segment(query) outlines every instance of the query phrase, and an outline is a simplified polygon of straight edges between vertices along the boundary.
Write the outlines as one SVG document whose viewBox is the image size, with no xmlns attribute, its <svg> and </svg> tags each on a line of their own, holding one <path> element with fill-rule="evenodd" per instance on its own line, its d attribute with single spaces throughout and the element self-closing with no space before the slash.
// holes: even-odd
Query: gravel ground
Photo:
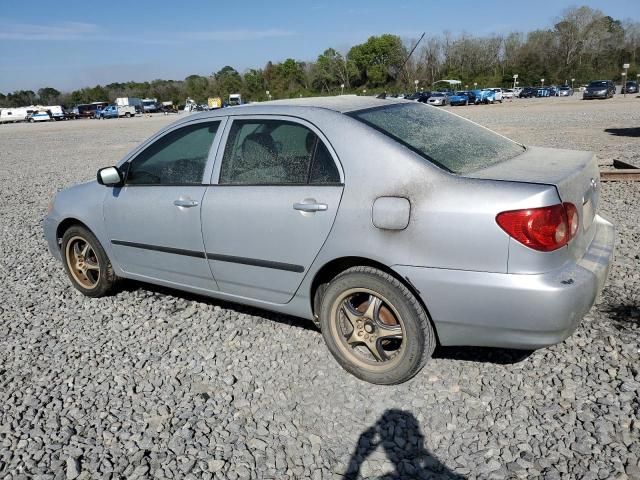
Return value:
<svg viewBox="0 0 640 480">
<path fill-rule="evenodd" d="M 47 254 L 40 223 L 54 191 L 90 177 L 173 118 L 162 117 L 0 126 L 0 272 L 3 279 L 0 312 L 0 479 L 187 478 L 197 479 L 302 478 L 527 478 L 640 479 L 640 275 L 638 268 L 640 237 L 640 183 L 603 183 L 601 211 L 618 225 L 617 254 L 604 294 L 573 335 L 562 344 L 528 354 L 510 351 L 469 348 L 441 349 L 416 379 L 396 387 L 377 387 L 359 381 L 341 370 L 329 354 L 318 331 L 302 320 L 136 283 L 126 283 L 117 295 L 99 300 L 87 299 L 71 288 L 61 266 Z M 457 112 L 528 144 L 595 150 L 604 164 L 615 158 L 640 163 L 640 99 L 618 98 L 604 102 L 569 99 L 522 100 L 502 105 L 454 108 Z"/>
</svg>

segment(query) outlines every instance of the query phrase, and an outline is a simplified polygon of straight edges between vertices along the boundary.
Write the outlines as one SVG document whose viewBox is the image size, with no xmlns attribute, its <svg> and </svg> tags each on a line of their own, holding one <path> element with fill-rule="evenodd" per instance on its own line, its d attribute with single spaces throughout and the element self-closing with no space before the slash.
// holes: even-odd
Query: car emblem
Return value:
<svg viewBox="0 0 640 480">
<path fill-rule="evenodd" d="M 597 189 L 597 180 L 595 178 L 591 178 L 590 182 L 591 186 L 594 190 Z"/>
</svg>

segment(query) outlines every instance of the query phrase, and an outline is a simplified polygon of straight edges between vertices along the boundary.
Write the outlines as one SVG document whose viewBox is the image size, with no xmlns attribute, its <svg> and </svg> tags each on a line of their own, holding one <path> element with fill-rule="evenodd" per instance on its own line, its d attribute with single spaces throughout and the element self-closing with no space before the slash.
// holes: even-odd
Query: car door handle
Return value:
<svg viewBox="0 0 640 480">
<path fill-rule="evenodd" d="M 179 199 L 172 202 L 175 206 L 188 208 L 198 206 L 200 202 L 193 200 Z"/>
<path fill-rule="evenodd" d="M 310 203 L 302 202 L 300 203 L 295 203 L 293 206 L 294 209 L 304 212 L 313 212 L 324 211 L 328 210 L 328 205 L 321 203 Z"/>
</svg>

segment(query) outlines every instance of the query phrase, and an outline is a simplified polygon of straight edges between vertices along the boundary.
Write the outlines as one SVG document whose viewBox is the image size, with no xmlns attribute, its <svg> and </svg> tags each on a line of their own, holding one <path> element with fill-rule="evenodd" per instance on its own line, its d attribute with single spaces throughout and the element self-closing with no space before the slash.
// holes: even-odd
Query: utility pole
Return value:
<svg viewBox="0 0 640 480">
<path fill-rule="evenodd" d="M 626 84 L 627 72 L 630 65 L 631 64 L 626 63 L 622 65 L 625 71 L 622 74 L 622 84 L 623 94 L 623 98 L 626 98 Z"/>
</svg>

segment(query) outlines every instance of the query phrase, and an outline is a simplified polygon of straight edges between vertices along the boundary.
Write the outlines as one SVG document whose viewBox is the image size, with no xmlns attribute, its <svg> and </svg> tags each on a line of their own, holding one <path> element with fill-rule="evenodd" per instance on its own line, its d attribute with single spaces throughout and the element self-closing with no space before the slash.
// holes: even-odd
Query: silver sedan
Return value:
<svg viewBox="0 0 640 480">
<path fill-rule="evenodd" d="M 446 93 L 436 92 L 430 95 L 427 101 L 428 105 L 439 106 L 444 106 L 448 104 L 448 96 Z"/>
<path fill-rule="evenodd" d="M 119 277 L 138 280 L 302 317 L 316 323 L 337 363 L 356 376 L 372 383 L 395 384 L 413 377 L 429 359 L 436 345 L 472 345 L 533 349 L 560 342 L 572 333 L 603 287 L 613 252 L 614 227 L 599 215 L 599 172 L 592 153 L 522 146 L 454 114 L 415 102 L 347 96 L 270 102 L 189 115 L 155 134 L 115 165 L 99 170 L 96 179 L 58 192 L 43 225 L 51 253 L 62 262 L 72 284 L 85 295 L 96 298 L 110 293 Z"/>
</svg>

